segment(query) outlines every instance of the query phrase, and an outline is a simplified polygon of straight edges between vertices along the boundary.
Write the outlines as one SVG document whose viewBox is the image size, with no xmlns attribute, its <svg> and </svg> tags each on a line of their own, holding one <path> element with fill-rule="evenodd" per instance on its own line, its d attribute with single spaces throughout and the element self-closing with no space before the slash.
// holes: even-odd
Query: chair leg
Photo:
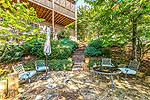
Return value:
<svg viewBox="0 0 150 100">
<path fill-rule="evenodd" d="M 136 81 L 138 79 L 137 72 L 136 74 Z"/>
<path fill-rule="evenodd" d="M 112 84 L 112 89 L 113 87 L 113 76 L 111 74 L 110 79 L 110 80 Z"/>
<path fill-rule="evenodd" d="M 29 77 L 29 85 L 31 83 L 31 79 Z"/>
<path fill-rule="evenodd" d="M 125 81 L 127 77 L 127 74 L 125 74 Z"/>
</svg>

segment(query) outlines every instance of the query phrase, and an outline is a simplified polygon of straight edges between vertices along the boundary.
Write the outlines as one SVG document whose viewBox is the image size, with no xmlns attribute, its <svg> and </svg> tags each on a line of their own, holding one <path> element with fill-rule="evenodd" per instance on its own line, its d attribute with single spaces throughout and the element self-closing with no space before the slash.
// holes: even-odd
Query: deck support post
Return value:
<svg viewBox="0 0 150 100">
<path fill-rule="evenodd" d="M 75 40 L 77 43 L 77 7 L 76 2 L 78 1 L 75 1 Z"/>
<path fill-rule="evenodd" d="M 55 26 L 54 23 L 55 25 L 54 20 L 55 22 L 54 17 L 55 17 L 54 12 L 54 8 L 55 10 L 54 4 L 55 0 L 52 0 L 52 31 L 54 34 L 53 35 L 53 39 L 56 40 L 57 40 L 57 33 L 55 33 Z"/>
</svg>

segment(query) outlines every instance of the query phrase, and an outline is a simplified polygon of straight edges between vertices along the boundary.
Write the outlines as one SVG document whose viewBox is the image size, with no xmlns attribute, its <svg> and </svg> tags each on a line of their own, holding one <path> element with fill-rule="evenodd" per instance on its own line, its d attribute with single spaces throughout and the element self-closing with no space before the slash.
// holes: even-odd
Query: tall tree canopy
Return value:
<svg viewBox="0 0 150 100">
<path fill-rule="evenodd" d="M 88 7 L 90 6 L 84 5 L 86 6 L 82 6 L 78 7 L 77 14 L 77 20 L 78 18 L 77 23 L 77 33 L 78 39 L 88 41 L 86 40 L 90 40 L 95 35 L 93 31 L 93 29 L 92 31 L 90 27 L 96 22 L 92 22 L 89 24 L 90 23 L 86 21 L 88 20 L 92 20 L 94 16 L 95 16 L 97 12 L 93 12 L 92 8 L 93 10 L 93 8 Z M 75 29 L 74 25 L 75 27 L 75 23 L 73 23 L 69 25 L 68 24 L 67 28 L 75 30 L 73 29 Z"/>
<path fill-rule="evenodd" d="M 150 37 L 150 1 L 148 0 L 84 0 L 88 3 L 94 7 L 93 12 L 97 12 L 97 15 L 92 18 L 94 19 L 87 22 L 94 22 L 96 23 L 92 25 L 92 30 L 94 30 L 103 37 L 100 38 L 103 39 L 105 43 L 104 47 L 115 43 L 121 42 L 125 43 L 132 42 L 133 48 L 133 58 L 136 59 L 137 59 L 137 46 L 140 53 L 140 58 L 139 56 L 140 60 L 144 55 L 150 48 L 150 47 L 145 50 L 144 47 L 145 46 L 150 46 Z"/>
</svg>

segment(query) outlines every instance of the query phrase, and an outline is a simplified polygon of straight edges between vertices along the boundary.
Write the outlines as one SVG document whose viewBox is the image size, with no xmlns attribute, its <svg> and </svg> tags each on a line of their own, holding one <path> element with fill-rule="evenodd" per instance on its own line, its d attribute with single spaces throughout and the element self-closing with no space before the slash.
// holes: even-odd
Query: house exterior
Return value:
<svg viewBox="0 0 150 100">
<path fill-rule="evenodd" d="M 52 31 L 54 34 L 54 39 L 57 39 L 57 33 L 60 32 L 60 31 L 65 29 L 65 26 L 69 25 L 70 23 L 75 22 L 75 30 L 74 30 L 72 35 L 73 35 L 75 41 L 77 41 L 77 15 L 76 4 L 76 0 L 14 0 L 12 1 L 16 3 L 19 2 L 29 2 L 29 6 L 27 7 L 29 8 L 33 7 L 34 8 L 36 12 L 38 17 L 46 20 L 45 22 L 35 23 L 35 24 L 39 25 L 41 31 L 44 31 L 45 27 L 50 26 Z"/>
</svg>

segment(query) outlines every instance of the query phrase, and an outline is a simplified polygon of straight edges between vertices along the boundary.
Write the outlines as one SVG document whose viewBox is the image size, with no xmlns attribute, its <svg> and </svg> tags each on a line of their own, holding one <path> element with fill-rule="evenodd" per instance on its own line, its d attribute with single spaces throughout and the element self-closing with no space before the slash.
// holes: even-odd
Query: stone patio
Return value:
<svg viewBox="0 0 150 100">
<path fill-rule="evenodd" d="M 126 82 L 124 78 L 123 79 L 123 75 L 121 75 L 119 81 L 118 78 L 114 77 L 114 87 L 112 90 L 110 80 L 106 78 L 96 77 L 94 82 L 93 80 L 92 82 L 91 72 L 85 71 L 55 71 L 51 72 L 48 73 L 51 77 L 51 78 L 47 80 L 39 80 L 35 82 L 32 82 L 30 86 L 28 85 L 30 84 L 24 84 L 20 85 L 19 92 L 19 93 L 16 97 L 7 99 L 8 100 L 150 100 L 150 88 L 147 84 L 142 82 L 142 79 L 135 80 L 134 76 L 133 79 L 129 78 L 128 77 Z M 64 97 L 62 98 L 64 99 L 60 99 L 60 96 Z"/>
</svg>

